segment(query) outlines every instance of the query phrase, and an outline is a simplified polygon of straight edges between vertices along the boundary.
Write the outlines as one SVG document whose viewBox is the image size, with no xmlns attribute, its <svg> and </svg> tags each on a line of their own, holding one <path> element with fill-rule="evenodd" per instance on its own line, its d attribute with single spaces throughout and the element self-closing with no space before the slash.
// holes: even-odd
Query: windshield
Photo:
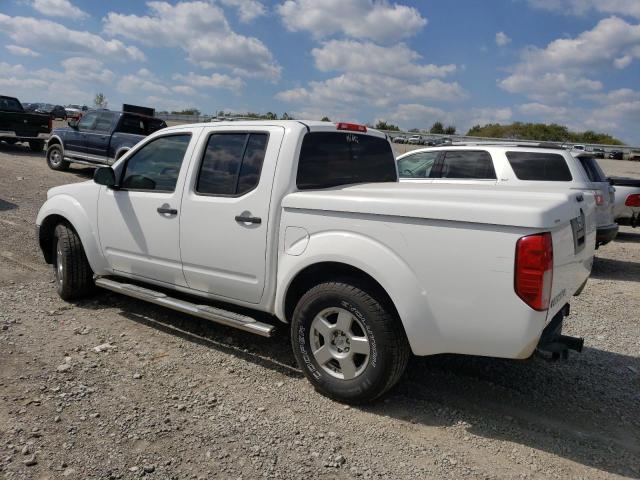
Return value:
<svg viewBox="0 0 640 480">
<path fill-rule="evenodd" d="M 319 189 L 351 184 L 381 182 L 397 182 L 397 173 L 395 159 L 390 145 L 386 139 L 368 135 L 340 132 L 311 132 L 304 137 L 300 155 L 296 182 L 299 189 Z"/>
</svg>

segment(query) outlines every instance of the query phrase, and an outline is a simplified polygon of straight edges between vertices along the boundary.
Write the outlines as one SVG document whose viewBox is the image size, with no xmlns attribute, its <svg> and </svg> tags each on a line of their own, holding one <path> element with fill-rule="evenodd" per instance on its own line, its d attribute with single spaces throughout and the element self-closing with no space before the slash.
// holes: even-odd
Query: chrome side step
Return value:
<svg viewBox="0 0 640 480">
<path fill-rule="evenodd" d="M 117 281 L 107 278 L 99 277 L 94 281 L 97 286 L 132 297 L 211 321 L 266 337 L 271 337 L 275 331 L 274 326 L 258 321 L 248 316 L 205 305 L 199 305 L 183 300 L 170 297 L 163 293 L 135 285 Z"/>
</svg>

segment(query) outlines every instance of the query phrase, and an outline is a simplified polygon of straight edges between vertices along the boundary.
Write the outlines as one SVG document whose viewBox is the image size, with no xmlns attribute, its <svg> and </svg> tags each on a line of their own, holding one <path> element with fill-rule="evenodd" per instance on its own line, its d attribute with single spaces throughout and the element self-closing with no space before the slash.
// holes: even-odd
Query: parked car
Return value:
<svg viewBox="0 0 640 480">
<path fill-rule="evenodd" d="M 60 105 L 43 104 L 39 104 L 37 108 L 36 107 L 36 112 L 40 113 L 47 114 L 53 119 L 58 119 L 67 120 L 67 114 L 65 108 Z"/>
<path fill-rule="evenodd" d="M 81 109 L 72 107 L 65 107 L 66 114 L 68 119 L 76 120 L 76 121 L 80 119 L 83 115 L 84 112 Z"/>
<path fill-rule="evenodd" d="M 608 155 L 608 159 L 623 160 L 624 158 L 624 153 L 623 151 L 615 150 L 616 151 L 611 151 Z"/>
<path fill-rule="evenodd" d="M 581 153 L 586 152 L 586 150 L 587 150 L 585 145 L 573 145 L 571 148 L 571 150 Z"/>
<path fill-rule="evenodd" d="M 104 110 L 87 112 L 79 121 L 70 121 L 68 127 L 54 129 L 47 144 L 46 160 L 49 167 L 54 170 L 66 170 L 71 163 L 77 163 L 93 165 L 110 164 L 121 157 L 133 146 L 148 135 L 167 126 L 163 120 L 130 112 L 119 112 Z"/>
<path fill-rule="evenodd" d="M 605 159 L 605 150 L 601 148 L 593 148 L 593 154 L 594 158 L 599 159 Z"/>
<path fill-rule="evenodd" d="M 377 399 L 399 380 L 411 355 L 450 353 L 525 359 L 537 349 L 558 354 L 582 347 L 582 340 L 560 334 L 571 296 L 580 292 L 590 274 L 595 242 L 594 196 L 577 191 L 541 192 L 480 186 L 471 189 L 449 184 L 427 189 L 399 183 L 392 149 L 386 135 L 362 125 L 299 121 L 236 121 L 171 127 L 151 134 L 112 166 L 97 169 L 93 181 L 52 188 L 37 217 L 38 237 L 46 261 L 54 265 L 56 291 L 65 300 L 86 296 L 96 286 L 264 336 L 272 335 L 275 327 L 263 319 L 270 314 L 289 332 L 297 364 L 318 391 L 340 401 L 358 403 Z"/>
<path fill-rule="evenodd" d="M 614 239 L 618 231 L 618 226 L 614 219 L 613 206 L 615 191 L 593 157 L 585 154 L 575 155 L 559 147 L 540 148 L 536 146 L 499 143 L 495 144 L 482 143 L 477 144 L 419 149 L 398 157 L 398 169 L 402 181 L 417 183 L 473 185 L 488 184 L 503 187 L 528 189 L 541 187 L 590 192 L 596 191 L 597 246 L 604 245 Z"/>
<path fill-rule="evenodd" d="M 615 194 L 614 215 L 615 219 L 619 224 L 630 225 L 635 228 L 640 224 L 640 179 L 624 177 L 609 177 L 609 182 L 615 187 Z"/>
<path fill-rule="evenodd" d="M 404 135 L 399 135 L 392 138 L 393 143 L 397 143 L 402 144 L 407 143 L 407 137 L 403 136 Z"/>
<path fill-rule="evenodd" d="M 423 143 L 423 139 L 421 135 L 412 135 L 407 139 L 407 143 L 409 144 L 418 145 L 422 145 Z"/>
<path fill-rule="evenodd" d="M 43 148 L 51 130 L 51 120 L 49 116 L 35 113 L 26 112 L 17 98 L 5 96 L 0 96 L 0 141 L 10 144 L 14 144 L 18 142 L 24 142 L 28 143 L 31 150 L 37 152 L 41 152 Z"/>
</svg>

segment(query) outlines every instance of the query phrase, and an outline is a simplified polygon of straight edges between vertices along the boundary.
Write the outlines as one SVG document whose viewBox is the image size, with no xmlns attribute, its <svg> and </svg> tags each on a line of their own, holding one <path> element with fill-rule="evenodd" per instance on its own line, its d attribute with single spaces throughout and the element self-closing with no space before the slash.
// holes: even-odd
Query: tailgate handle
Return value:
<svg viewBox="0 0 640 480">
<path fill-rule="evenodd" d="M 581 194 L 576 197 L 577 202 L 583 202 L 584 200 L 584 196 Z"/>
</svg>

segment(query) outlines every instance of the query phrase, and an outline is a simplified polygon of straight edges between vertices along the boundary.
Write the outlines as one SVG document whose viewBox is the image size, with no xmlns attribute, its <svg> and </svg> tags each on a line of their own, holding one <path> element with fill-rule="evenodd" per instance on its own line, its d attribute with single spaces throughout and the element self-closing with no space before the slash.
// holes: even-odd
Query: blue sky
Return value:
<svg viewBox="0 0 640 480">
<path fill-rule="evenodd" d="M 592 129 L 611 133 L 630 143 L 640 144 L 640 0 L 465 0 L 442 1 L 307 0 L 214 0 L 186 1 L 0 0 L 0 92 L 28 101 L 90 104 L 96 91 L 104 92 L 113 109 L 125 102 L 172 110 L 195 106 L 204 112 L 226 111 L 289 112 L 300 118 L 318 118 L 327 115 L 334 120 L 369 122 L 384 118 L 405 128 L 424 128 L 439 120 L 465 130 L 476 123 L 524 121 L 558 122 L 577 130 Z"/>
</svg>

